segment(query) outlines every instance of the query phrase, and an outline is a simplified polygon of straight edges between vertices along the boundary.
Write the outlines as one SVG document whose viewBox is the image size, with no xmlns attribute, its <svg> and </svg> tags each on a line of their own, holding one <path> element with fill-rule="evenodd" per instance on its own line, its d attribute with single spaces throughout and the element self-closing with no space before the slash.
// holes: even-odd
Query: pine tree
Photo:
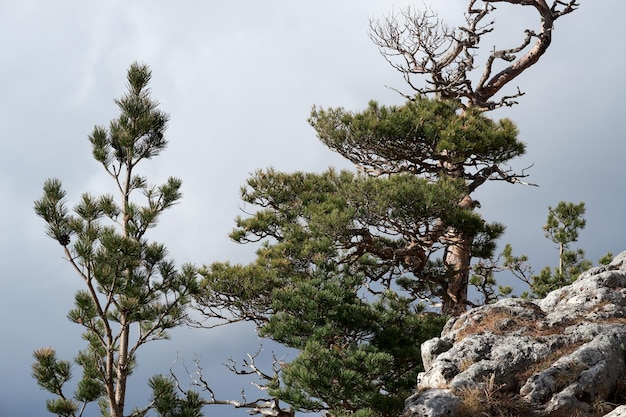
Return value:
<svg viewBox="0 0 626 417">
<path fill-rule="evenodd" d="M 137 172 L 138 164 L 159 155 L 166 147 L 165 132 L 169 116 L 158 109 L 158 103 L 151 98 L 148 86 L 152 73 L 147 66 L 134 63 L 127 72 L 128 92 L 115 102 L 120 110 L 120 117 L 111 121 L 108 129 L 97 125 L 89 137 L 93 155 L 113 180 L 118 199 L 109 194 L 98 196 L 84 193 L 71 212 L 67 208 L 66 194 L 58 178 L 45 181 L 42 197 L 34 203 L 35 212 L 46 221 L 48 235 L 60 244 L 66 260 L 81 280 L 84 287 L 75 293 L 75 307 L 66 315 L 70 321 L 84 327 L 83 338 L 88 344 L 74 359 L 83 372 L 73 395 L 66 392 L 66 384 L 72 376 L 70 361 L 58 359 L 54 348 L 42 348 L 34 352 L 33 376 L 41 387 L 56 396 L 46 402 L 49 411 L 60 416 L 81 416 L 90 402 L 99 401 L 102 415 L 113 417 L 125 417 L 127 381 L 135 366 L 137 351 L 148 342 L 169 338 L 167 330 L 183 324 L 186 318 L 186 309 L 197 287 L 195 267 L 187 264 L 178 269 L 168 255 L 165 245 L 147 240 L 147 231 L 156 226 L 161 215 L 181 199 L 181 180 L 171 176 L 164 184 L 155 186 Z M 197 395 L 192 392 L 180 398 L 173 394 L 173 380 L 156 376 L 150 383 L 154 390 L 154 401 L 144 409 L 133 410 L 133 415 L 143 415 L 152 407 L 161 415 L 176 415 L 176 410 L 184 410 L 187 416 L 200 415 Z M 164 404 L 162 398 L 169 391 L 171 400 Z"/>
<path fill-rule="evenodd" d="M 411 175 L 399 175 L 388 178 L 370 178 L 345 171 L 329 170 L 323 173 L 281 173 L 270 169 L 256 172 L 242 192 L 244 201 L 260 207 L 253 216 L 239 218 L 232 236 L 239 243 L 263 241 L 255 262 L 248 265 L 212 264 L 204 273 L 204 291 L 200 304 L 213 311 L 229 310 L 231 320 L 248 320 L 256 322 L 262 335 L 301 352 L 296 359 L 280 366 L 280 378 L 267 381 L 269 393 L 303 411 L 327 411 L 334 415 L 397 415 L 414 386 L 417 373 L 422 370 L 420 344 L 439 333 L 447 317 L 426 312 L 420 302 L 420 293 L 439 287 L 434 281 L 419 287 L 410 281 L 401 288 L 395 281 L 411 271 L 425 271 L 425 254 L 415 239 L 425 239 L 440 217 L 473 233 L 487 233 L 485 223 L 474 213 L 458 208 L 454 201 L 462 194 L 462 185 L 456 181 L 435 185 Z M 432 263 L 430 272 L 434 280 L 440 279 L 438 267 Z"/>
<path fill-rule="evenodd" d="M 372 20 L 370 26 L 370 36 L 392 67 L 400 71 L 411 89 L 415 91 L 418 97 L 433 96 L 441 100 L 452 100 L 462 108 L 461 114 L 467 110 L 486 112 L 502 107 L 517 104 L 516 99 L 524 95 L 520 89 L 510 94 L 502 94 L 503 88 L 524 72 L 537 63 L 550 46 L 556 20 L 576 10 L 578 6 L 575 0 L 567 1 L 553 0 L 550 6 L 546 0 L 508 0 L 486 1 L 468 0 L 465 16 L 465 24 L 454 29 L 448 27 L 430 10 L 419 11 L 409 8 L 399 16 L 392 15 L 380 20 Z M 534 7 L 541 21 L 539 33 L 529 28 L 524 31 L 525 36 L 520 43 L 509 48 L 498 48 L 490 46 L 482 67 L 478 63 L 478 50 L 483 36 L 493 31 L 495 20 L 487 21 L 496 8 L 495 3 Z M 448 232 L 455 237 L 447 247 L 444 263 L 455 271 L 449 282 L 448 291 L 453 304 L 444 306 L 444 310 L 456 315 L 465 311 L 468 304 L 467 295 L 472 258 L 471 247 L 471 236 L 465 236 L 449 228 Z M 446 175 L 467 180 L 477 185 L 481 185 L 467 169 L 471 164 L 471 159 L 458 158 L 457 153 L 462 147 L 452 145 L 448 150 L 443 142 L 437 159 Z M 397 170 L 393 159 L 386 162 L 380 153 L 368 154 L 371 149 L 366 146 L 364 150 L 355 149 L 361 144 L 335 149 L 357 164 L 364 156 L 366 167 L 385 161 L 387 170 L 374 169 L 376 176 Z M 518 176 L 500 170 L 502 161 L 487 165 L 479 172 L 483 182 L 487 179 L 500 179 L 519 184 Z M 475 207 L 470 190 L 458 203 L 467 207 Z M 430 161 L 418 159 L 410 162 L 419 168 L 413 168 L 417 174 L 427 174 L 421 167 L 425 161 L 427 166 Z M 378 139 L 374 134 L 369 141 L 374 142 Z M 480 140 L 479 135 L 473 135 L 474 140 Z M 405 96 L 409 100 L 414 100 L 414 96 Z M 384 140 L 376 146 L 384 147 Z"/>
<path fill-rule="evenodd" d="M 473 210 L 481 205 L 471 195 L 491 179 L 521 184 L 526 172 L 514 172 L 506 164 L 526 151 L 511 120 L 492 121 L 482 113 L 499 107 L 513 105 L 522 92 L 497 97 L 504 86 L 538 61 L 550 44 L 555 19 L 576 10 L 576 2 L 554 1 L 551 8 L 542 0 L 524 2 L 536 8 L 543 22 L 539 34 L 528 30 L 522 45 L 493 51 L 477 73 L 475 57 L 482 36 L 494 29 L 485 19 L 495 8 L 492 3 L 468 0 L 467 25 L 451 31 L 429 12 L 404 14 L 405 25 L 394 15 L 379 23 L 372 21 L 371 35 L 393 67 L 400 70 L 414 92 L 402 106 L 381 106 L 374 102 L 359 113 L 340 108 L 314 109 L 309 120 L 323 143 L 355 164 L 358 174 L 330 170 L 321 174 L 257 171 L 242 190 L 242 199 L 259 211 L 239 220 L 231 238 L 240 243 L 262 242 L 255 262 L 248 265 L 214 264 L 203 271 L 204 281 L 199 304 L 212 315 L 226 308 L 226 321 L 251 320 L 259 326 L 260 334 L 301 351 L 294 361 L 282 364 L 267 386 L 271 394 L 301 410 L 320 411 L 339 416 L 398 415 L 421 367 L 417 346 L 437 331 L 443 318 L 424 313 L 421 301 L 440 301 L 443 314 L 459 315 L 468 307 L 467 292 L 472 259 L 490 258 L 504 226 L 488 223 Z M 425 87 L 416 86 L 414 76 L 427 76 Z M 497 71 L 497 64 L 504 62 L 506 67 Z M 520 1 L 500 0 L 519 5 Z"/>
<path fill-rule="evenodd" d="M 297 408 L 313 411 L 327 410 L 336 415 L 373 412 L 383 416 L 397 414 L 414 385 L 417 373 L 423 369 L 418 345 L 439 333 L 446 317 L 424 312 L 423 301 L 438 300 L 452 306 L 448 284 L 455 271 L 445 263 L 445 249 L 450 243 L 450 228 L 471 238 L 471 253 L 478 258 L 490 257 L 504 226 L 485 222 L 472 208 L 458 204 L 470 191 L 487 180 L 498 164 L 524 152 L 524 145 L 516 139 L 517 130 L 509 120 L 494 122 L 477 111 L 459 115 L 455 103 L 436 100 L 419 99 L 398 107 L 385 107 L 372 103 L 364 112 L 352 114 L 341 109 L 314 110 L 311 121 L 324 142 L 338 148 L 349 141 L 348 149 L 361 149 L 370 159 L 392 160 L 399 171 L 382 177 L 330 170 L 323 173 L 282 173 L 271 169 L 256 172 L 241 191 L 244 202 L 259 209 L 250 216 L 239 218 L 231 237 L 239 243 L 263 242 L 255 262 L 249 265 L 212 264 L 204 273 L 204 291 L 201 303 L 207 311 L 229 310 L 231 320 L 252 320 L 260 327 L 260 334 L 302 352 L 294 361 L 283 366 L 281 384 L 270 385 L 272 394 Z M 455 161 L 473 166 L 472 178 L 453 178 L 441 165 L 441 147 L 458 149 Z M 426 173 L 421 177 L 415 174 L 419 169 Z M 367 143 L 373 136 L 379 140 Z"/>
<path fill-rule="evenodd" d="M 584 216 L 586 210 L 584 202 L 576 203 L 560 201 L 556 207 L 548 207 L 548 216 L 544 227 L 545 237 L 557 245 L 558 253 L 558 266 L 554 268 L 546 267 L 537 275 L 532 276 L 529 283 L 533 297 L 544 298 L 549 292 L 570 284 L 577 279 L 582 272 L 592 267 L 593 263 L 585 258 L 585 250 L 571 247 L 572 243 L 577 242 L 580 232 L 587 225 Z M 612 254 L 608 253 L 598 261 L 602 264 L 609 263 L 612 258 Z"/>
<path fill-rule="evenodd" d="M 471 211 L 481 205 L 472 199 L 472 194 L 485 182 L 494 180 L 521 183 L 526 174 L 513 172 L 506 165 L 510 160 L 524 154 L 526 145 L 517 139 L 518 131 L 513 122 L 507 119 L 493 121 L 476 108 L 463 109 L 458 102 L 424 98 L 417 96 L 402 106 L 383 107 L 372 102 L 367 110 L 359 113 L 348 112 L 343 109 L 313 110 L 311 122 L 322 142 L 354 163 L 358 169 L 370 176 L 381 177 L 402 173 L 414 175 L 436 184 L 442 184 L 452 179 L 462 184 L 463 193 L 454 200 L 460 210 Z M 431 236 L 416 243 L 426 251 L 436 248 L 443 248 L 443 259 L 438 263 L 446 278 L 435 281 L 439 287 L 433 294 L 441 300 L 443 313 L 456 315 L 465 311 L 468 304 L 467 291 L 472 257 L 485 258 L 491 255 L 478 248 L 492 248 L 494 241 L 504 230 L 502 225 L 494 225 L 489 230 L 489 236 L 478 234 L 440 220 L 430 231 Z"/>
</svg>

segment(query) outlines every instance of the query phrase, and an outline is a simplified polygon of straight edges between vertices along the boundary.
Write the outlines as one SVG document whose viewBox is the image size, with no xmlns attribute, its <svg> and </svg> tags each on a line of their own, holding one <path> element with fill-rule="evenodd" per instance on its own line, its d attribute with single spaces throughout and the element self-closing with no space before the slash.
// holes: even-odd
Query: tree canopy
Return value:
<svg viewBox="0 0 626 417">
<path fill-rule="evenodd" d="M 272 394 L 301 410 L 326 410 L 338 415 L 357 412 L 378 415 L 394 415 L 401 409 L 404 399 L 412 388 L 418 371 L 422 370 L 419 344 L 438 333 L 445 319 L 424 312 L 415 289 L 400 290 L 394 279 L 412 269 L 422 255 L 416 250 L 407 249 L 408 236 L 401 236 L 411 228 L 427 229 L 437 216 L 458 216 L 458 221 L 481 223 L 477 216 L 460 212 L 452 202 L 460 193 L 453 181 L 445 190 L 409 175 L 400 175 L 383 180 L 330 170 L 320 174 L 299 173 L 287 174 L 267 170 L 256 172 L 242 192 L 245 201 L 263 207 L 252 216 L 240 219 L 232 237 L 240 242 L 264 241 L 255 262 L 248 265 L 213 264 L 205 271 L 203 307 L 217 311 L 230 310 L 232 320 L 251 320 L 259 325 L 261 335 L 301 351 L 295 360 L 281 367 L 281 382 L 273 381 L 268 385 Z M 421 227 L 414 222 L 416 212 L 424 213 Z M 368 229 L 376 229 L 378 224 L 379 234 L 370 234 Z M 430 206 L 428 211 L 422 204 L 427 201 Z"/>
<path fill-rule="evenodd" d="M 519 177 L 499 165 L 524 152 L 524 145 L 516 139 L 517 130 L 510 120 L 492 121 L 479 112 L 460 113 L 455 103 L 421 98 L 399 107 L 385 107 L 373 103 L 360 114 L 339 109 L 313 110 L 311 122 L 327 145 L 341 148 L 364 168 L 380 170 L 376 176 L 330 169 L 322 173 L 282 173 L 272 169 L 256 171 L 241 191 L 243 202 L 255 208 L 252 214 L 239 217 L 231 237 L 239 243 L 261 242 L 255 262 L 247 265 L 213 264 L 202 272 L 204 292 L 199 304 L 212 318 L 221 311 L 228 311 L 225 320 L 250 320 L 259 326 L 260 334 L 302 352 L 294 361 L 282 367 L 280 385 L 270 385 L 273 395 L 303 410 L 327 410 L 337 415 L 372 412 L 382 416 L 398 413 L 421 368 L 419 344 L 438 333 L 446 317 L 424 311 L 435 301 L 449 307 L 455 303 L 450 294 L 450 281 L 456 270 L 445 262 L 445 249 L 455 241 L 457 232 L 471 237 L 471 256 L 490 258 L 504 226 L 485 222 L 478 213 L 460 202 L 480 183 L 493 178 L 515 181 Z M 446 162 L 469 167 L 467 177 L 450 175 Z M 459 152 L 441 152 L 456 143 Z M 481 142 L 480 130 L 490 139 Z"/>
</svg>

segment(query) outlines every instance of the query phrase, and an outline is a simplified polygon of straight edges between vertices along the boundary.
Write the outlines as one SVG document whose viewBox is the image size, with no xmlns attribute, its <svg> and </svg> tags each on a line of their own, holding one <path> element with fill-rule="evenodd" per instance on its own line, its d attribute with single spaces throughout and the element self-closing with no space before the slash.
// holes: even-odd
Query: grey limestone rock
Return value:
<svg viewBox="0 0 626 417">
<path fill-rule="evenodd" d="M 545 298 L 536 302 L 519 299 L 505 299 L 493 304 L 476 308 L 448 321 L 440 337 L 422 344 L 422 354 L 425 371 L 418 376 L 416 393 L 407 400 L 404 417 L 426 417 L 482 415 L 531 416 L 626 416 L 626 406 L 617 407 L 616 401 L 626 402 L 626 353 L 626 252 L 622 252 L 610 265 L 586 271 L 572 284 L 552 292 Z"/>
<path fill-rule="evenodd" d="M 607 414 L 603 417 L 626 417 L 626 405 L 623 405 L 618 407 L 608 414 Z"/>
<path fill-rule="evenodd" d="M 417 396 L 410 397 L 406 403 L 406 409 L 403 416 L 420 417 L 426 417 L 435 415 L 440 416 L 455 416 L 456 410 L 460 399 L 448 389 L 438 389 L 436 390 L 427 390 L 422 392 Z M 420 401 L 411 402 L 414 397 Z"/>
</svg>

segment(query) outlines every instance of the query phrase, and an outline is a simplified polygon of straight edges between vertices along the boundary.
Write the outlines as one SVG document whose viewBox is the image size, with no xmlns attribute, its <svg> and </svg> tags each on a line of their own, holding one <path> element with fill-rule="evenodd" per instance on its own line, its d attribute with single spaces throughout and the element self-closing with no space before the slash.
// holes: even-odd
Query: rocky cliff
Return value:
<svg viewBox="0 0 626 417">
<path fill-rule="evenodd" d="M 592 269 L 582 274 L 573 284 L 550 293 L 545 299 L 534 302 L 517 299 L 505 299 L 493 304 L 474 309 L 448 322 L 439 338 L 432 339 L 422 345 L 422 356 L 426 371 L 419 375 L 416 393 L 407 400 L 403 417 L 545 416 L 557 417 L 592 416 L 626 417 L 626 368 L 626 251 L 614 258 L 610 265 Z"/>
</svg>

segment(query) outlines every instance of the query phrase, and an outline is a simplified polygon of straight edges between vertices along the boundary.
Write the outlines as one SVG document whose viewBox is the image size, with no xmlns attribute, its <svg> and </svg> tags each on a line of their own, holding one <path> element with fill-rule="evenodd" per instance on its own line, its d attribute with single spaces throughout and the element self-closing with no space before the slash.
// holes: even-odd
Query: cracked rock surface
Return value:
<svg viewBox="0 0 626 417">
<path fill-rule="evenodd" d="M 426 371 L 418 376 L 416 393 L 407 400 L 403 417 L 478 416 L 545 416 L 556 417 L 589 416 L 626 417 L 626 391 L 626 252 L 622 252 L 608 265 L 586 271 L 572 284 L 552 292 L 545 298 L 534 302 L 520 299 L 505 299 L 493 304 L 476 308 L 448 322 L 439 338 L 432 339 L 422 345 L 422 357 Z"/>
</svg>

